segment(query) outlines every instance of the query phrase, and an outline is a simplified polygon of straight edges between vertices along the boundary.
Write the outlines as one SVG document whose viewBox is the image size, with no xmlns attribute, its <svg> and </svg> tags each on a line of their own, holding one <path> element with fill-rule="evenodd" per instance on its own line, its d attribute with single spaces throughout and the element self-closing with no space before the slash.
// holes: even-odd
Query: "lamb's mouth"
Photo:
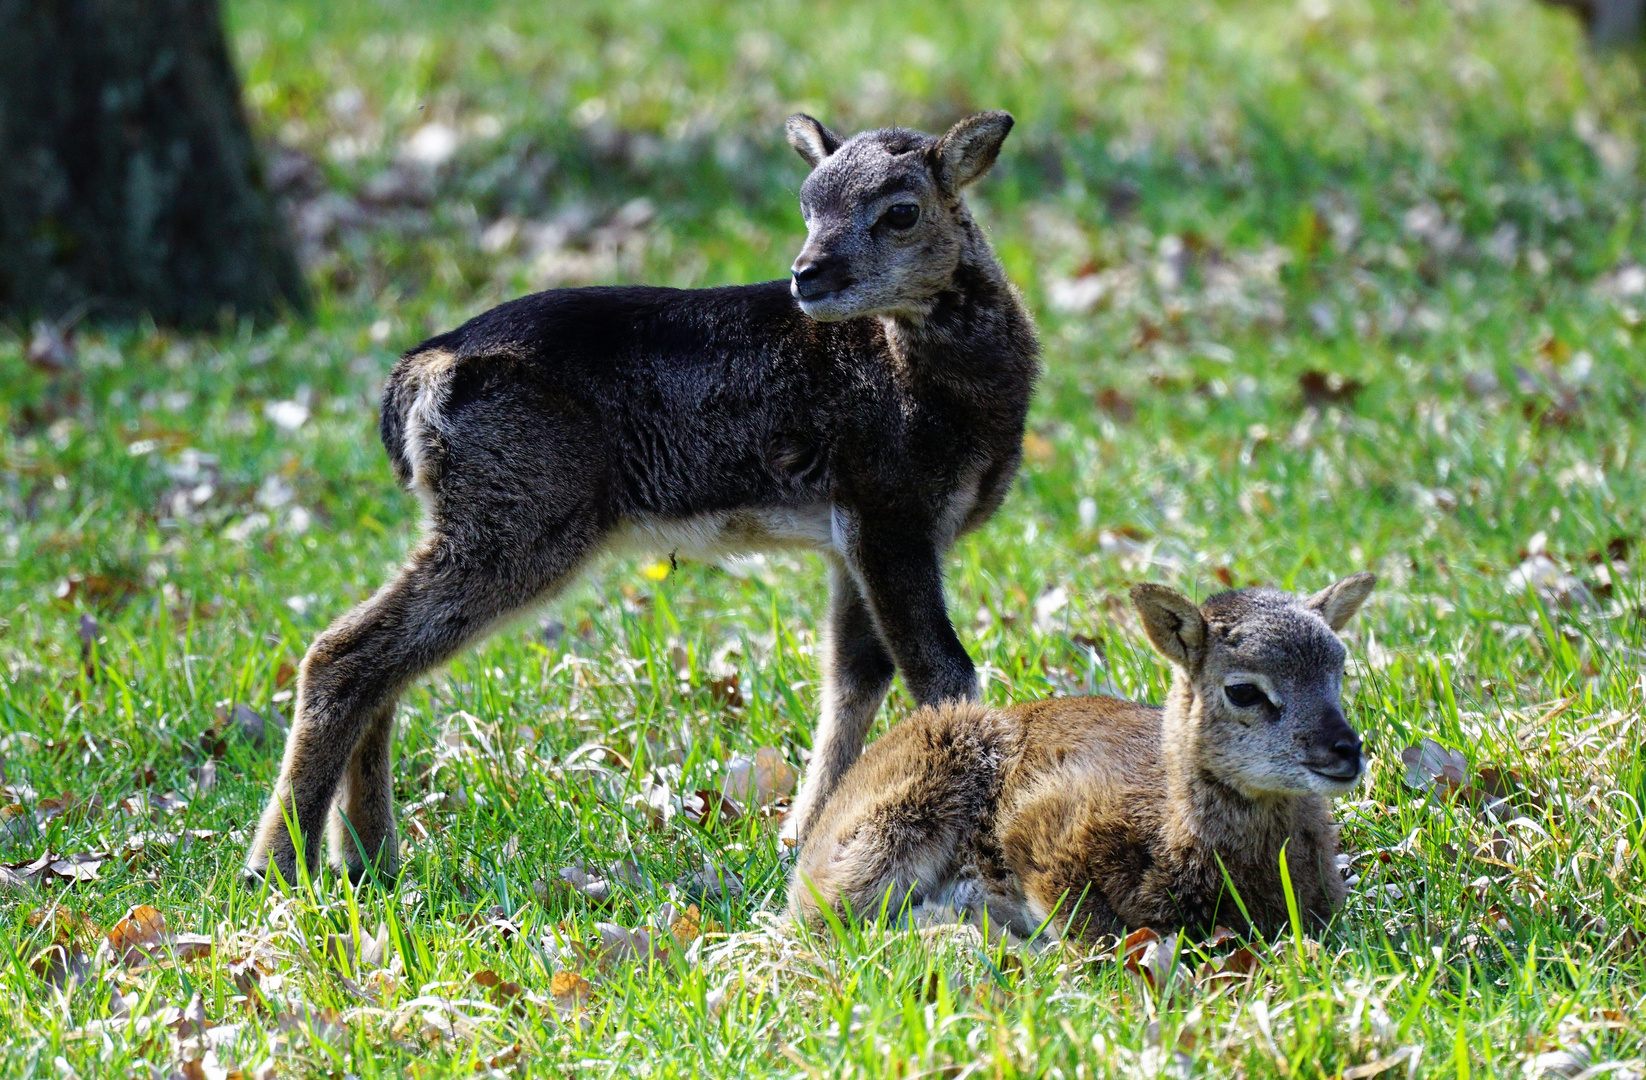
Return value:
<svg viewBox="0 0 1646 1080">
<path fill-rule="evenodd" d="M 795 298 L 804 313 L 815 320 L 824 322 L 835 321 L 846 318 L 855 313 L 850 307 L 840 304 L 851 290 L 851 285 L 840 288 L 803 296 L 797 294 Z"/>
</svg>

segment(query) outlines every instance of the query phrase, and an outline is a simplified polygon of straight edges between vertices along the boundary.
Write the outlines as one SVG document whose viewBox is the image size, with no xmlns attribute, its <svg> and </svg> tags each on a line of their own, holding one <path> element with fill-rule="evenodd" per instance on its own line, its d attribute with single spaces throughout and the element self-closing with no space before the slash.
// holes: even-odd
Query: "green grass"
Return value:
<svg viewBox="0 0 1646 1080">
<path fill-rule="evenodd" d="M 1320 1076 L 1403 1054 L 1384 1077 L 1522 1075 L 1539 1053 L 1641 1069 L 1646 923 L 1646 728 L 1642 721 L 1646 296 L 1622 269 L 1646 260 L 1640 76 L 1624 61 L 1589 57 L 1563 14 L 1510 0 L 1113 3 L 568 2 L 552 5 L 238 0 L 227 7 L 254 121 L 265 136 L 312 156 L 324 187 L 375 208 L 364 224 L 317 234 L 309 262 L 320 300 L 313 322 L 182 337 L 150 328 L 81 331 L 69 372 L 30 364 L 22 327 L 0 344 L 0 755 L 6 780 L 0 862 L 123 848 L 137 831 L 169 833 L 89 880 L 0 891 L 8 942 L 0 984 L 0 1075 L 170 1075 L 181 1054 L 167 1022 L 198 993 L 208 1025 L 234 1025 L 214 1058 L 251 1072 L 271 1054 L 281 1075 L 685 1075 Z M 395 352 L 508 296 L 558 282 L 623 279 L 697 286 L 779 277 L 798 248 L 800 162 L 781 142 L 781 117 L 803 107 L 842 131 L 893 121 L 933 129 L 985 106 L 1013 109 L 1021 123 L 973 202 L 1041 322 L 1047 361 L 1022 480 L 994 522 L 958 546 L 949 566 L 954 617 L 997 703 L 1099 687 L 1158 700 L 1166 678 L 1119 599 L 1140 578 L 1204 593 L 1253 580 L 1301 590 L 1371 567 L 1382 584 L 1351 630 L 1347 706 L 1375 755 L 1366 785 L 1340 808 L 1359 884 L 1328 932 L 1253 945 L 1263 963 L 1252 982 L 1178 980 L 1157 994 L 1103 955 L 1001 951 L 959 931 L 860 931 L 808 940 L 772 928 L 786 873 L 771 820 L 653 824 L 641 783 L 661 770 L 676 794 L 717 787 L 726 761 L 769 745 L 798 763 L 815 713 L 822 566 L 799 555 L 722 567 L 615 561 L 548 612 L 462 659 L 405 699 L 398 756 L 403 825 L 421 830 L 397 888 L 354 892 L 330 877 L 288 899 L 245 893 L 236 881 L 245 835 L 279 764 L 274 747 L 202 746 L 220 702 L 289 715 L 289 673 L 315 632 L 382 581 L 415 538 L 416 505 L 397 489 L 374 432 L 376 395 Z M 52 935 L 28 916 L 56 901 L 107 929 L 137 903 L 217 942 L 212 958 L 94 970 L 65 997 L 29 968 Z M 711 933 L 652 962 L 577 960 L 599 923 L 650 925 L 705 864 L 736 872 L 744 890 L 700 904 Z M 1473 792 L 1449 795 L 1404 784 L 1401 751 L 1428 737 L 1508 776 L 1515 821 L 1496 821 Z M 430 122 L 461 136 L 424 200 L 384 196 L 401 145 Z M 533 889 L 574 861 L 605 868 L 630 858 L 646 876 L 602 908 L 570 890 Z M 328 960 L 328 939 L 388 929 L 381 967 Z M 555 1009 L 553 973 L 568 964 L 593 982 L 580 1014 Z M 155 822 L 119 809 L 143 785 L 189 798 Z M 1513 576 L 1537 538 L 1561 582 L 1541 592 Z M 1307 371 L 1360 383 L 1337 401 L 1305 402 Z M 266 419 L 265 404 L 299 399 L 311 415 L 292 432 Z M 262 1008 L 246 999 L 246 958 L 263 961 Z M 739 674 L 740 708 L 712 691 L 729 666 Z M 523 988 L 512 998 L 471 981 L 484 970 Z M 216 786 L 190 787 L 213 748 Z M 103 804 L 50 814 L 61 795 Z"/>
</svg>

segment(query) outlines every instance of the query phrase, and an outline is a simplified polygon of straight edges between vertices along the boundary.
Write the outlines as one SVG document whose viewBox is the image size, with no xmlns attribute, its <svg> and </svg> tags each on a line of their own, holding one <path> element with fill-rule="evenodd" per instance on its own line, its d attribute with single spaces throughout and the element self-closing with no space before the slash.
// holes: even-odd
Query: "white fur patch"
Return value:
<svg viewBox="0 0 1646 1080">
<path fill-rule="evenodd" d="M 433 494 L 427 468 L 427 441 L 430 433 L 439 431 L 442 423 L 441 412 L 445 402 L 451 374 L 457 360 L 455 354 L 445 350 L 431 350 L 409 358 L 404 380 L 412 395 L 412 399 L 404 414 L 404 453 L 411 470 L 410 486 L 427 507 Z"/>
<path fill-rule="evenodd" d="M 674 552 L 711 562 L 726 556 L 786 547 L 822 549 L 831 548 L 830 508 L 826 503 L 797 508 L 768 508 L 713 512 L 682 518 L 665 518 L 647 515 L 632 519 L 612 537 L 611 546 L 619 551 Z"/>
</svg>

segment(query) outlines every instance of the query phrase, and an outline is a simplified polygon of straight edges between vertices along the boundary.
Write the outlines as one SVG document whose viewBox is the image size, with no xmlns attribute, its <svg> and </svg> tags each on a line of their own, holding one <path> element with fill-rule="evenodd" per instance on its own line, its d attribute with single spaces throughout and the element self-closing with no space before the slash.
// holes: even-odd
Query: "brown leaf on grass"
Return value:
<svg viewBox="0 0 1646 1080">
<path fill-rule="evenodd" d="M 725 825 L 733 825 L 742 815 L 742 808 L 734 801 L 718 791 L 709 789 L 700 789 L 682 799 L 682 807 L 684 815 L 695 824 L 705 828 L 712 827 L 716 820 Z"/>
<path fill-rule="evenodd" d="M 276 1026 L 279 1031 L 287 1033 L 306 1032 L 311 1038 L 336 1048 L 340 1048 L 345 1045 L 349 1030 L 340 1011 L 332 1008 L 315 1009 L 302 1002 L 295 1010 L 282 1011 L 276 1018 Z"/>
<path fill-rule="evenodd" d="M 1097 394 L 1096 401 L 1097 407 L 1119 423 L 1129 423 L 1135 418 L 1136 410 L 1132 402 L 1113 387 L 1106 387 Z"/>
<path fill-rule="evenodd" d="M 500 1006 L 519 1005 L 519 1001 L 525 993 L 524 987 L 516 982 L 505 980 L 491 969 L 484 969 L 473 973 L 472 982 L 484 988 L 492 1002 Z"/>
<path fill-rule="evenodd" d="M 676 882 L 682 894 L 698 901 L 709 902 L 725 897 L 736 897 L 744 892 L 744 884 L 739 874 L 706 860 L 701 868 Z"/>
<path fill-rule="evenodd" d="M 719 923 L 703 916 L 697 904 L 691 904 L 682 910 L 672 903 L 664 905 L 660 910 L 656 921 L 660 928 L 670 933 L 682 949 L 706 933 L 718 933 L 723 929 Z"/>
<path fill-rule="evenodd" d="M 1308 369 L 1297 378 L 1303 397 L 1304 405 L 1321 409 L 1331 406 L 1352 407 L 1357 396 L 1364 388 L 1364 382 L 1337 374 Z"/>
<path fill-rule="evenodd" d="M 557 1010 L 563 1015 L 583 1008 L 593 996 L 594 988 L 590 981 L 577 972 L 570 970 L 561 970 L 553 974 L 550 986 L 550 995 Z"/>
<path fill-rule="evenodd" d="M 143 583 L 132 571 L 123 570 L 109 574 L 97 573 L 86 574 L 72 573 L 60 580 L 54 591 L 55 598 L 65 605 L 79 602 L 109 611 L 118 611 L 135 595 L 144 589 Z"/>
<path fill-rule="evenodd" d="M 0 866 L 0 884 L 7 888 L 25 889 L 38 883 L 41 874 L 45 872 L 54 858 L 49 853 L 31 861 L 16 862 Z"/>
<path fill-rule="evenodd" d="M 595 904 L 606 904 L 612 899 L 612 883 L 604 878 L 590 873 L 579 863 L 561 869 L 552 884 L 554 889 L 571 892 Z"/>
<path fill-rule="evenodd" d="M 94 881 L 98 880 L 100 866 L 108 857 L 102 853 L 82 852 L 61 857 L 52 861 L 47 868 L 50 874 L 58 878 L 76 883 Z"/>
<path fill-rule="evenodd" d="M 1407 747 L 1402 752 L 1405 784 L 1417 790 L 1427 791 L 1438 786 L 1443 793 L 1461 788 L 1468 782 L 1468 767 L 1466 758 L 1461 752 L 1449 749 L 1426 737 L 1419 745 Z"/>
<path fill-rule="evenodd" d="M 1177 934 L 1169 934 L 1163 937 L 1151 928 L 1144 927 L 1134 931 L 1117 945 L 1116 958 L 1127 972 L 1141 978 L 1152 991 L 1158 992 L 1166 986 L 1175 962 Z"/>
<path fill-rule="evenodd" d="M 206 762 L 189 770 L 189 774 L 194 786 L 194 790 L 197 795 L 209 792 L 215 788 L 218 778 L 217 764 L 213 759 Z"/>
<path fill-rule="evenodd" d="M 1250 975 L 1256 972 L 1262 965 L 1262 961 L 1254 951 L 1246 947 L 1242 947 L 1229 954 L 1222 962 L 1220 971 L 1241 975 Z"/>
<path fill-rule="evenodd" d="M 522 1053 L 522 1045 L 516 1042 L 481 1060 L 487 1070 L 491 1070 L 495 1072 L 508 1070 L 514 1067 L 520 1060 Z"/>
<path fill-rule="evenodd" d="M 1116 950 L 1116 960 L 1126 966 L 1128 970 L 1134 970 L 1147 946 L 1161 940 L 1161 935 L 1151 928 L 1144 927 L 1133 931 L 1118 943 Z"/>
<path fill-rule="evenodd" d="M 33 942 L 44 942 L 29 962 L 30 971 L 60 989 L 69 983 L 82 981 L 90 971 L 91 958 L 84 947 L 101 935 L 101 930 L 92 919 L 82 912 L 55 904 L 46 907 L 33 909 L 26 917 L 26 923 L 33 933 Z"/>
<path fill-rule="evenodd" d="M 284 729 L 278 718 L 271 720 L 244 702 L 231 704 L 224 702 L 218 705 L 214 712 L 214 722 L 209 733 L 226 752 L 227 741 L 232 738 L 244 741 L 259 748 L 272 739 L 283 739 Z M 206 742 L 207 736 L 202 735 L 202 742 Z M 222 753 L 213 753 L 220 758 Z"/>
<path fill-rule="evenodd" d="M 95 795 L 86 800 L 72 792 L 67 792 L 60 796 L 38 800 L 36 804 L 36 811 L 43 822 L 61 817 L 67 822 L 85 821 L 94 819 L 102 813 L 104 806 L 102 799 Z"/>
<path fill-rule="evenodd" d="M 214 944 L 211 936 L 194 933 L 181 933 L 173 936 L 171 944 L 175 954 L 180 961 L 187 962 L 208 958 L 214 953 Z"/>
<path fill-rule="evenodd" d="M 89 945 L 102 935 L 102 930 L 87 913 L 59 904 L 52 904 L 47 907 L 37 907 L 22 918 L 26 925 L 54 945 Z"/>
<path fill-rule="evenodd" d="M 57 879 L 73 882 L 98 880 L 99 867 L 110 857 L 105 852 L 84 852 L 67 855 L 48 853 L 33 860 L 0 865 L 0 885 L 9 888 L 24 888 Z"/>
<path fill-rule="evenodd" d="M 168 936 L 165 918 L 159 910 L 149 905 L 136 905 L 106 934 L 110 955 L 119 963 L 129 966 L 134 966 L 147 960 L 151 954 L 164 946 Z"/>
<path fill-rule="evenodd" d="M 572 942 L 569 947 L 572 955 L 584 965 L 604 969 L 626 961 L 644 961 L 667 957 L 670 943 L 646 928 L 629 929 L 615 923 L 599 922 L 594 925 L 599 937 L 598 942 Z"/>
<path fill-rule="evenodd" d="M 30 818 L 27 808 L 19 803 L 9 802 L 0 806 L 0 840 L 11 839 L 22 839 L 32 832 Z"/>
<path fill-rule="evenodd" d="M 709 680 L 708 687 L 712 699 L 723 708 L 732 709 L 741 709 L 747 704 L 740 688 L 739 675 L 735 672 L 728 675 L 714 677 Z"/>
<path fill-rule="evenodd" d="M 793 795 L 798 786 L 799 772 L 785 760 L 780 750 L 770 746 L 757 749 L 753 756 L 738 756 L 728 763 L 726 776 L 721 789 L 724 796 L 745 805 L 764 806 L 784 797 Z"/>
<path fill-rule="evenodd" d="M 1214 987 L 1221 983 L 1249 981 L 1262 966 L 1262 961 L 1254 951 L 1246 947 L 1239 947 L 1224 957 L 1205 960 L 1196 973 L 1196 981 L 1204 987 Z"/>
<path fill-rule="evenodd" d="M 238 992 L 246 996 L 252 1003 L 263 1005 L 267 1004 L 262 985 L 263 977 L 273 973 L 272 968 L 264 958 L 256 956 L 248 956 L 228 962 L 228 971 Z"/>
<path fill-rule="evenodd" d="M 1049 439 L 1038 433 L 1030 431 L 1024 434 L 1023 443 L 1023 456 L 1032 462 L 1042 465 L 1049 463 L 1055 458 L 1056 454 L 1055 446 Z"/>
</svg>

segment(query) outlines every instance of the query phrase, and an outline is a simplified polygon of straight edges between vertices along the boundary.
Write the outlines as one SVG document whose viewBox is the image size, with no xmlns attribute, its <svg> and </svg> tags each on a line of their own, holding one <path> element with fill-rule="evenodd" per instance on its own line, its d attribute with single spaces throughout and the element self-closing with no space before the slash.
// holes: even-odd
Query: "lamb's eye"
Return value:
<svg viewBox="0 0 1646 1080">
<path fill-rule="evenodd" d="M 1248 708 L 1261 704 L 1268 704 L 1268 700 L 1265 694 L 1255 684 L 1233 684 L 1225 687 L 1225 695 L 1230 704 L 1238 708 Z"/>
<path fill-rule="evenodd" d="M 884 214 L 882 220 L 893 229 L 905 230 L 914 226 L 918 220 L 921 208 L 916 204 L 904 203 L 891 206 Z"/>
</svg>

